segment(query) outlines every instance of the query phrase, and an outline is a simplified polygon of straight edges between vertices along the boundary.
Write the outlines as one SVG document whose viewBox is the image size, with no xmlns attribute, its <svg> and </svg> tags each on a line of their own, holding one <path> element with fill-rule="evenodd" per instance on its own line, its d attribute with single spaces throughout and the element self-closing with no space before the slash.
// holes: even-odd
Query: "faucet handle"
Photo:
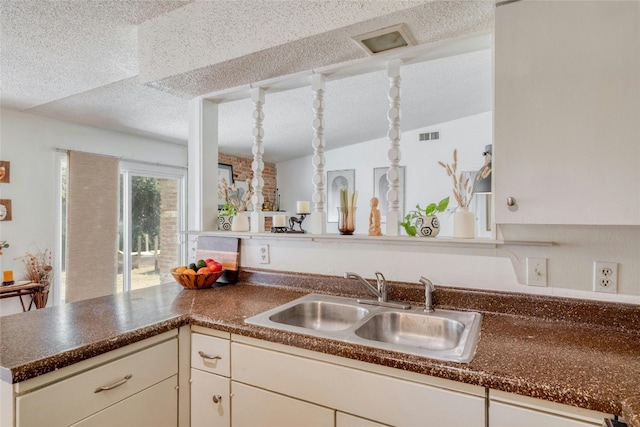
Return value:
<svg viewBox="0 0 640 427">
<path fill-rule="evenodd" d="M 386 282 L 386 280 L 384 276 L 381 272 L 378 271 L 374 273 L 376 277 L 378 283 L 382 283 Z"/>
</svg>

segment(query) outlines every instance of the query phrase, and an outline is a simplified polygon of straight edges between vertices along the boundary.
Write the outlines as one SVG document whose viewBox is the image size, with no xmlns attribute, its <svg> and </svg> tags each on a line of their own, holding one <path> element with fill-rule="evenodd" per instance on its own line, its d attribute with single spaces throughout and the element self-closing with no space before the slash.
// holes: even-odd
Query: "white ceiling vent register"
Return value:
<svg viewBox="0 0 640 427">
<path fill-rule="evenodd" d="M 354 37 L 353 38 L 368 54 L 373 55 L 388 51 L 394 49 L 416 45 L 416 41 L 411 34 L 407 26 L 403 23 Z"/>
<path fill-rule="evenodd" d="M 428 141 L 439 140 L 440 138 L 440 132 L 438 131 L 431 131 L 433 132 L 420 133 L 419 136 L 419 141 Z"/>
</svg>

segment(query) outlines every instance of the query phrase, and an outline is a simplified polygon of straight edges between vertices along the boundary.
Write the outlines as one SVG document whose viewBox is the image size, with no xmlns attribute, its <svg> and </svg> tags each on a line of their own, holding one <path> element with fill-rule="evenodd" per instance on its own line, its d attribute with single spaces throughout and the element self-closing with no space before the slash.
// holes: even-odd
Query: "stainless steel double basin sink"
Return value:
<svg viewBox="0 0 640 427">
<path fill-rule="evenodd" d="M 330 339 L 381 349 L 416 355 L 441 360 L 468 363 L 473 358 L 480 333 L 481 314 L 473 312 L 439 310 L 426 314 L 421 307 L 406 310 L 373 305 L 362 304 L 351 298 L 324 295 L 310 294 L 275 308 L 246 319 L 246 323 L 254 325 Z"/>
</svg>

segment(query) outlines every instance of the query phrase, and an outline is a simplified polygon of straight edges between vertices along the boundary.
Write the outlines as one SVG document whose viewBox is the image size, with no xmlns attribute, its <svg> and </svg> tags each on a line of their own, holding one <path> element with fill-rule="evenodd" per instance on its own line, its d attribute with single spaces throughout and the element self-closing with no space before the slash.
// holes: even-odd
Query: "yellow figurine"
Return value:
<svg viewBox="0 0 640 427">
<path fill-rule="evenodd" d="M 379 199 L 375 197 L 371 199 L 370 204 L 371 208 L 369 220 L 369 236 L 382 236 L 380 225 L 380 211 L 378 208 Z"/>
</svg>

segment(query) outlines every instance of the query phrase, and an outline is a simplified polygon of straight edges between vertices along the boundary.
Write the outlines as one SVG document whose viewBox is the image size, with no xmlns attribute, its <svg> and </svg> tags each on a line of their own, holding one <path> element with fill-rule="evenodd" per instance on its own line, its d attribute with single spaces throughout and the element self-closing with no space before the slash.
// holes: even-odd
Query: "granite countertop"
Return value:
<svg viewBox="0 0 640 427">
<path fill-rule="evenodd" d="M 640 426 L 640 307 L 634 305 L 593 302 L 566 299 L 438 287 L 435 296 L 436 307 L 480 311 L 483 315 L 481 335 L 474 360 L 467 364 L 442 361 L 376 349 L 245 324 L 244 319 L 295 299 L 309 292 L 354 296 L 366 296 L 362 289 L 337 278 L 291 274 L 279 274 L 256 271 L 243 274 L 242 283 L 205 290 L 186 290 L 174 283 L 8 316 L 0 317 L 0 379 L 13 384 L 187 324 L 197 325 L 344 357 L 599 411 L 621 415 L 634 427 Z M 390 299 L 417 302 L 423 292 L 419 287 L 392 283 Z"/>
</svg>

